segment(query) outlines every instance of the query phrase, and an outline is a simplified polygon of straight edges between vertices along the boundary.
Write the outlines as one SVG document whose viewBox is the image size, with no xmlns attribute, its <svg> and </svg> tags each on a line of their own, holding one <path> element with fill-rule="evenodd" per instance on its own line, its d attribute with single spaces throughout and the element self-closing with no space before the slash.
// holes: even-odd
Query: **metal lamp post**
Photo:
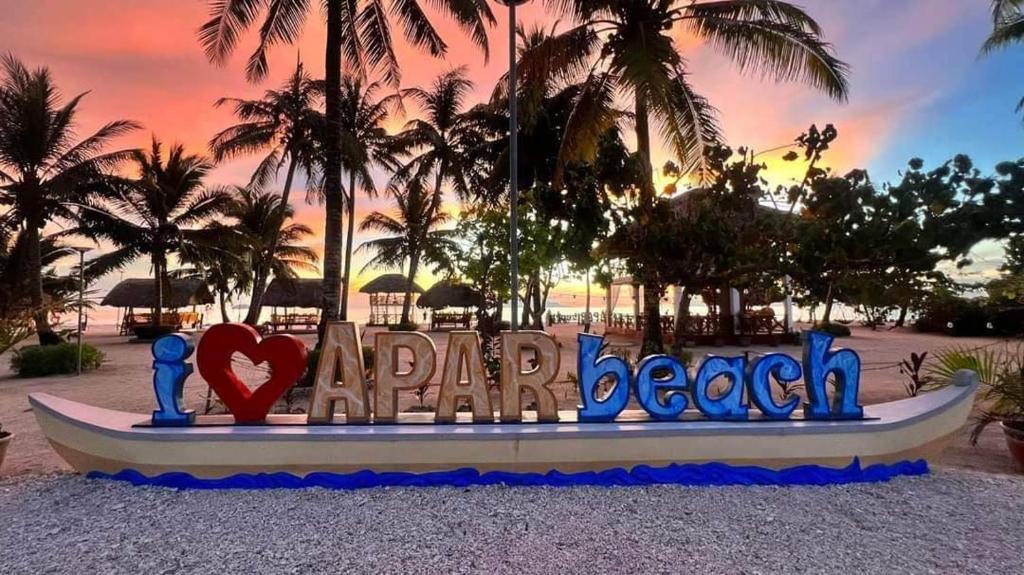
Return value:
<svg viewBox="0 0 1024 575">
<path fill-rule="evenodd" d="M 511 329 L 516 332 L 519 328 L 518 309 L 519 273 L 518 210 L 519 191 L 518 186 L 518 132 L 517 57 L 517 29 L 516 8 L 530 0 L 496 0 L 509 8 L 509 65 L 508 86 L 510 119 L 509 124 L 510 151 L 509 155 L 510 171 L 510 243 L 511 265 Z"/>
<path fill-rule="evenodd" d="M 77 369 L 77 374 L 79 377 L 82 373 L 82 362 L 84 338 L 83 316 L 85 283 L 84 270 L 84 258 L 86 253 L 93 249 L 89 247 L 72 247 L 71 249 L 79 254 L 79 285 L 77 334 L 78 332 Z"/>
</svg>

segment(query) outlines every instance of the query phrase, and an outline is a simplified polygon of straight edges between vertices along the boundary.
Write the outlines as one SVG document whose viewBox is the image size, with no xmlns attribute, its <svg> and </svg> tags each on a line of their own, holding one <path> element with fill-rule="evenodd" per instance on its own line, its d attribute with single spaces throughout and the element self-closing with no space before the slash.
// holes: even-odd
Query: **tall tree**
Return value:
<svg viewBox="0 0 1024 575">
<path fill-rule="evenodd" d="M 478 145 L 480 137 L 476 118 L 464 112 L 465 102 L 474 84 L 466 77 L 466 68 L 460 67 L 449 71 L 437 77 L 428 88 L 413 88 L 406 91 L 407 95 L 419 105 L 423 117 L 411 120 L 396 137 L 402 146 L 413 153 L 413 158 L 395 173 L 391 185 L 393 190 L 417 181 L 422 188 L 431 183 L 429 208 L 431 214 L 438 212 L 444 197 L 444 184 L 448 183 L 461 199 L 471 196 L 468 175 L 472 172 L 475 161 L 470 151 Z"/>
<path fill-rule="evenodd" d="M 319 258 L 313 249 L 299 243 L 314 233 L 307 225 L 287 222 L 294 217 L 294 209 L 284 204 L 283 198 L 275 194 L 246 188 L 236 188 L 223 214 L 234 221 L 227 225 L 238 237 L 241 250 L 239 255 L 246 264 L 249 276 L 246 281 L 253 284 L 261 278 L 265 281 L 269 278 L 291 279 L 296 277 L 299 271 L 314 272 Z"/>
<path fill-rule="evenodd" d="M 138 174 L 137 178 L 123 180 L 119 186 L 84 208 L 80 217 L 81 225 L 77 232 L 93 239 L 110 241 L 116 248 L 91 261 L 90 268 L 96 275 L 121 268 L 142 256 L 148 256 L 153 267 L 155 302 L 153 317 L 153 329 L 159 329 L 164 303 L 164 291 L 169 279 L 168 258 L 176 254 L 182 260 L 196 260 L 195 252 L 217 250 L 225 257 L 231 257 L 230 243 L 226 244 L 220 231 L 201 226 L 214 218 L 223 214 L 228 205 L 229 197 L 224 191 L 208 189 L 203 181 L 213 166 L 204 156 L 188 154 L 181 145 L 173 145 L 165 156 L 163 145 L 154 137 L 150 150 L 133 152 L 132 159 Z"/>
<path fill-rule="evenodd" d="M 367 241 L 358 248 L 374 254 L 364 268 L 390 268 L 403 270 L 408 262 L 408 288 L 404 302 L 401 320 L 402 325 L 409 325 L 412 295 L 411 288 L 423 262 L 439 268 L 451 268 L 450 258 L 457 253 L 458 248 L 451 230 L 437 230 L 440 226 L 448 222 L 450 218 L 448 214 L 436 209 L 433 203 L 434 194 L 427 192 L 417 180 L 403 190 L 392 191 L 397 210 L 395 216 L 375 211 L 366 217 L 360 227 L 361 231 L 372 231 L 386 234 L 386 237 Z"/>
<path fill-rule="evenodd" d="M 325 97 L 326 131 L 323 137 L 324 154 L 325 238 L 324 262 L 323 321 L 338 320 L 340 303 L 343 200 L 341 173 L 343 150 L 341 138 L 341 75 L 343 63 L 360 76 L 368 69 L 381 69 L 388 83 L 397 86 L 400 79 L 400 69 L 392 38 L 392 19 L 398 19 L 404 37 L 417 48 L 437 57 L 447 53 L 447 46 L 424 9 L 422 0 L 320 0 L 326 24 L 325 61 Z M 311 6 L 310 0 L 209 0 L 211 18 L 199 29 L 199 37 L 211 61 L 223 65 L 235 49 L 240 35 L 262 18 L 258 47 L 249 59 L 246 76 L 253 82 L 262 80 L 268 72 L 267 52 L 273 45 L 281 43 L 292 44 L 297 40 Z M 486 54 L 487 50 L 487 25 L 495 22 L 494 18 L 485 0 L 433 0 L 431 6 L 456 22 Z"/>
<path fill-rule="evenodd" d="M 693 88 L 686 65 L 677 43 L 678 27 L 731 58 L 742 71 L 785 80 L 797 80 L 821 90 L 839 101 L 847 98 L 847 66 L 835 57 L 817 22 L 796 5 L 780 0 L 548 0 L 549 4 L 572 18 L 573 26 L 534 45 L 521 55 L 520 74 L 525 84 L 547 85 L 553 82 L 583 80 L 583 87 L 561 145 L 560 166 L 596 148 L 595 143 L 601 134 L 592 127 L 604 125 L 614 111 L 614 99 L 621 94 L 632 99 L 632 117 L 643 174 L 639 185 L 641 205 L 654 206 L 651 120 L 655 122 L 685 172 L 707 173 L 706 151 L 720 141 L 715 108 Z M 659 302 L 666 286 L 657 285 L 658 275 L 654 270 L 639 279 L 649 291 L 645 307 L 645 342 L 652 348 L 661 348 Z"/>
<path fill-rule="evenodd" d="M 26 259 L 25 271 L 35 327 L 41 344 L 54 343 L 57 339 L 53 334 L 44 305 L 42 237 L 44 227 L 51 221 L 75 222 L 77 218 L 76 206 L 89 196 L 111 186 L 108 171 L 118 166 L 132 154 L 130 150 L 103 152 L 112 140 L 137 128 L 137 124 L 123 120 L 109 123 L 87 138 L 76 142 L 74 130 L 78 108 L 84 93 L 64 102 L 47 68 L 30 70 L 12 55 L 5 55 L 0 60 L 3 76 L 0 80 L 0 205 L 8 209 L 1 217 L 3 227 L 17 227 L 25 231 Z"/>
<path fill-rule="evenodd" d="M 992 0 L 993 31 L 982 46 L 982 54 L 988 54 L 1024 42 L 1024 0 Z M 1018 112 L 1024 111 L 1024 97 L 1018 103 L 1017 108 Z"/>
<path fill-rule="evenodd" d="M 347 320 L 349 297 L 351 289 L 351 263 L 354 246 L 354 235 L 356 224 L 356 193 L 361 190 L 372 197 L 378 193 L 370 169 L 376 167 L 393 172 L 401 166 L 396 155 L 400 152 L 398 142 L 384 127 L 390 109 L 399 104 L 404 91 L 394 95 L 382 97 L 376 96 L 383 87 L 378 83 L 366 83 L 357 78 L 348 78 L 343 82 L 341 98 L 342 117 L 341 128 L 343 152 L 342 165 L 348 176 L 347 197 L 348 223 L 346 231 L 343 280 L 343 290 L 341 298 L 340 319 Z"/>
<path fill-rule="evenodd" d="M 280 89 L 267 91 L 261 100 L 220 99 L 216 106 L 231 105 L 240 122 L 216 135 L 210 142 L 210 147 L 217 162 L 255 153 L 265 154 L 250 180 L 250 186 L 262 188 L 270 183 L 283 167 L 287 166 L 280 205 L 284 209 L 288 207 L 296 172 L 301 169 L 308 181 L 313 179 L 318 171 L 318 137 L 324 121 L 317 107 L 322 95 L 322 83 L 313 80 L 304 70 L 302 65 L 298 64 L 295 72 Z M 267 275 L 257 275 L 252 283 L 250 305 L 244 321 L 251 326 L 258 323 L 268 279 Z M 272 234 L 268 254 L 275 251 L 276 234 Z"/>
</svg>

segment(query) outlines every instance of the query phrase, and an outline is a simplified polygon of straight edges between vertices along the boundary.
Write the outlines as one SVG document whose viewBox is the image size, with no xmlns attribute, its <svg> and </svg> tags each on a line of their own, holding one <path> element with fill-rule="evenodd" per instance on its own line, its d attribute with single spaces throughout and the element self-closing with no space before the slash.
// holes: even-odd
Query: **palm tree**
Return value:
<svg viewBox="0 0 1024 575">
<path fill-rule="evenodd" d="M 250 185 L 261 189 L 287 165 L 280 205 L 287 208 L 296 171 L 301 168 L 308 181 L 314 179 L 318 162 L 317 138 L 323 124 L 321 114 L 315 109 L 322 94 L 322 83 L 314 81 L 304 70 L 300 62 L 291 78 L 278 90 L 268 90 L 262 100 L 244 100 L 223 98 L 217 102 L 217 106 L 230 104 L 241 122 L 217 134 L 209 144 L 217 162 L 252 153 L 266 153 L 250 180 Z M 258 322 L 268 278 L 264 275 L 257 275 L 251 288 L 251 299 L 245 322 L 253 326 Z M 274 245 L 269 245 L 268 252 L 274 253 Z"/>
<path fill-rule="evenodd" d="M 11 55 L 0 57 L 3 78 L 0 82 L 0 206 L 7 207 L 1 226 L 18 228 L 25 231 L 27 286 L 36 330 L 41 344 L 56 342 L 44 307 L 42 237 L 42 229 L 51 221 L 76 222 L 78 206 L 87 196 L 111 186 L 107 173 L 128 158 L 132 151 L 103 152 L 111 140 L 138 128 L 135 123 L 127 121 L 109 122 L 89 137 L 76 142 L 74 131 L 78 107 L 84 93 L 64 102 L 46 68 L 31 70 Z"/>
<path fill-rule="evenodd" d="M 632 99 L 632 116 L 643 178 L 638 182 L 640 210 L 652 210 L 656 196 L 653 180 L 651 120 L 655 121 L 664 139 L 671 145 L 683 171 L 707 175 L 706 154 L 721 140 L 714 107 L 693 88 L 686 65 L 675 40 L 678 27 L 729 56 L 742 71 L 787 81 L 801 81 L 837 100 L 844 100 L 848 93 L 847 66 L 835 56 L 831 46 L 823 40 L 821 27 L 802 9 L 784 0 L 547 0 L 575 21 L 569 29 L 540 41 L 521 54 L 520 73 L 524 86 L 541 86 L 582 80 L 583 87 L 563 136 L 556 182 L 561 179 L 564 166 L 594 150 L 601 131 L 592 128 L 606 126 L 613 118 L 615 97 L 624 95 Z M 659 301 L 665 288 L 651 277 L 639 279 L 652 293 L 646 298 L 644 339 L 646 348 L 661 349 Z"/>
<path fill-rule="evenodd" d="M 592 149 L 599 135 L 588 127 L 605 123 L 617 93 L 631 96 L 638 150 L 651 170 L 651 119 L 655 120 L 687 173 L 703 169 L 705 152 L 720 140 L 714 107 L 692 88 L 685 61 L 676 46 L 677 26 L 730 57 L 742 71 L 775 78 L 779 81 L 802 81 L 838 100 L 845 100 L 848 92 L 846 64 L 836 58 L 830 45 L 822 39 L 822 28 L 801 8 L 782 0 L 548 0 L 552 4 L 575 20 L 571 28 L 535 43 L 522 53 L 519 71 L 526 87 L 582 78 L 584 86 L 562 145 L 563 164 L 582 150 Z M 654 195 L 653 181 L 641 183 L 647 194 Z"/>
<path fill-rule="evenodd" d="M 348 78 L 343 82 L 341 99 L 342 117 L 343 169 L 348 175 L 347 197 L 348 221 L 345 244 L 343 282 L 340 310 L 340 319 L 347 320 L 348 303 L 351 286 L 351 263 L 354 246 L 356 191 L 361 190 L 372 197 L 377 195 L 377 191 L 370 169 L 375 167 L 394 172 L 400 165 L 396 155 L 399 151 L 397 140 L 389 134 L 383 125 L 388 116 L 389 108 L 400 103 L 400 98 L 408 91 L 402 91 L 395 95 L 380 98 L 376 96 L 381 87 L 379 83 L 366 84 L 358 78 Z"/>
<path fill-rule="evenodd" d="M 414 181 L 405 189 L 392 191 L 397 210 L 396 217 L 376 211 L 368 215 L 361 224 L 360 230 L 382 232 L 388 236 L 363 243 L 358 250 L 371 252 L 375 255 L 366 263 L 364 270 L 375 267 L 404 270 L 408 262 L 408 285 L 402 312 L 401 325 L 410 324 L 411 288 L 422 262 L 442 268 L 450 267 L 449 256 L 457 252 L 457 245 L 450 230 L 436 230 L 450 220 L 450 215 L 433 208 L 433 194 L 426 192 L 419 181 Z"/>
<path fill-rule="evenodd" d="M 424 10 L 422 0 L 322 0 L 326 26 L 325 61 L 325 94 L 326 131 L 323 137 L 324 161 L 325 231 L 323 309 L 323 321 L 337 320 L 340 305 L 343 195 L 341 176 L 343 149 L 341 138 L 341 72 L 343 63 L 361 76 L 368 69 L 381 68 L 388 83 L 397 86 L 400 80 L 400 70 L 392 39 L 392 19 L 398 19 L 404 37 L 417 48 L 437 57 L 447 53 L 447 46 Z M 267 51 L 277 43 L 295 43 L 310 8 L 309 0 L 209 0 L 212 18 L 199 29 L 199 37 L 210 60 L 223 65 L 233 52 L 240 35 L 262 18 L 258 47 L 249 60 L 247 75 L 252 82 L 262 80 L 268 72 Z M 494 17 L 484 0 L 433 0 L 430 6 L 453 20 L 487 54 L 487 26 L 495 23 Z"/>
<path fill-rule="evenodd" d="M 136 151 L 131 158 L 138 172 L 137 179 L 126 180 L 99 202 L 94 202 L 82 210 L 79 233 L 96 240 L 107 240 L 117 247 L 91 261 L 90 269 L 98 275 L 122 267 L 143 256 L 150 258 L 154 274 L 155 307 L 153 315 L 154 330 L 159 330 L 163 308 L 164 288 L 168 282 L 168 258 L 176 253 L 182 261 L 196 261 L 200 250 L 218 250 L 224 258 L 231 257 L 230 242 L 225 242 L 223 234 L 218 230 L 199 226 L 224 213 L 229 204 L 229 196 L 223 191 L 206 189 L 204 179 L 213 166 L 204 156 L 187 154 L 181 145 L 173 145 L 165 158 L 162 144 L 154 137 L 150 151 Z"/>
<path fill-rule="evenodd" d="M 1024 0 L 992 0 L 993 31 L 982 47 L 982 53 L 987 54 L 1019 43 L 1024 42 Z M 1024 110 L 1024 97 L 1018 102 L 1017 112 Z"/>
<path fill-rule="evenodd" d="M 287 220 L 294 218 L 294 210 L 285 204 L 283 198 L 275 194 L 246 188 L 236 188 L 224 214 L 235 221 L 229 227 L 238 237 L 241 257 L 249 274 L 244 283 L 250 285 L 268 282 L 270 277 L 287 279 L 297 277 L 297 271 L 316 271 L 315 263 L 320 259 L 314 250 L 297 242 L 312 235 L 312 230 L 307 226 L 296 223 L 286 224 Z M 245 320 L 252 326 L 260 319 L 258 312 L 253 321 Z"/>
<path fill-rule="evenodd" d="M 415 181 L 426 182 L 433 178 L 433 187 L 430 191 L 430 214 L 437 212 L 443 199 L 443 186 L 447 182 L 461 199 L 471 196 L 468 174 L 472 173 L 475 163 L 474 154 L 469 153 L 479 145 L 481 138 L 477 117 L 463 111 L 466 99 L 474 85 L 466 76 L 466 68 L 460 67 L 438 76 L 429 88 L 414 88 L 406 91 L 406 95 L 418 104 L 424 117 L 409 121 L 396 138 L 402 147 L 413 151 L 416 155 L 396 172 L 390 187 L 397 188 Z"/>
</svg>

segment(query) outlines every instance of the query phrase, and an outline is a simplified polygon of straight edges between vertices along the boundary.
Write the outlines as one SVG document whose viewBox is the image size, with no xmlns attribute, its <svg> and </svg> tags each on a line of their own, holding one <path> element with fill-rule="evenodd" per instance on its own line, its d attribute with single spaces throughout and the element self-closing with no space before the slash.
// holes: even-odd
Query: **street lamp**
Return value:
<svg viewBox="0 0 1024 575">
<path fill-rule="evenodd" d="M 84 306 L 84 291 L 85 287 L 84 268 L 84 258 L 86 253 L 93 249 L 89 247 L 72 247 L 69 249 L 79 254 L 79 286 L 78 311 L 78 327 L 77 374 L 79 377 L 82 373 L 82 360 L 84 340 L 83 312 Z"/>
<path fill-rule="evenodd" d="M 519 250 L 518 233 L 518 131 L 517 72 L 517 34 L 516 7 L 526 3 L 530 0 L 496 0 L 509 8 L 509 63 L 508 86 L 510 120 L 509 125 L 510 151 L 509 155 L 510 171 L 510 243 L 511 265 L 511 331 L 518 331 Z"/>
</svg>

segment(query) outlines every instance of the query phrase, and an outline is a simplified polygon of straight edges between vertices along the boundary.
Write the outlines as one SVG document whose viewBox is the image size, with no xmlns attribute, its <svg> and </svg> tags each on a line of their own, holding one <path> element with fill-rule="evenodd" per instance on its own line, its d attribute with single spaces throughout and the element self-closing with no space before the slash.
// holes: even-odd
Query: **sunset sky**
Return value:
<svg viewBox="0 0 1024 575">
<path fill-rule="evenodd" d="M 978 48 L 991 28 L 987 0 L 801 0 L 802 4 L 821 24 L 838 55 L 852 66 L 850 103 L 840 105 L 804 87 L 741 76 L 729 62 L 692 40 L 679 36 L 695 87 L 717 106 L 728 143 L 766 149 L 788 143 L 810 124 L 836 123 L 841 137 L 828 159 L 837 170 L 867 167 L 876 180 L 892 180 L 910 157 L 919 156 L 932 166 L 961 151 L 970 154 L 985 172 L 997 161 L 1022 156 L 1024 129 L 1013 108 L 1024 92 L 1024 78 L 1020 73 L 1024 49 L 978 58 Z M 90 91 L 81 106 L 80 136 L 109 120 L 122 118 L 140 121 L 147 129 L 121 142 L 126 147 L 146 145 L 151 133 L 166 141 L 180 141 L 193 151 L 205 152 L 209 137 L 232 122 L 230 111 L 213 109 L 212 103 L 221 96 L 258 97 L 265 88 L 277 86 L 290 73 L 298 54 L 314 74 L 323 74 L 323 28 L 321 19 L 309 19 L 300 46 L 280 46 L 272 53 L 271 78 L 261 87 L 245 83 L 243 62 L 255 44 L 252 35 L 245 37 L 236 56 L 226 67 L 215 67 L 205 59 L 194 32 L 208 17 L 205 0 L 0 0 L 0 51 L 10 51 L 31 66 L 47 65 L 66 96 Z M 493 31 L 489 62 L 448 23 L 438 20 L 451 49 L 446 60 L 432 59 L 400 44 L 405 86 L 424 85 L 441 71 L 466 64 L 477 85 L 476 100 L 484 100 L 507 65 L 506 10 L 494 2 L 499 24 Z M 215 171 L 212 183 L 244 184 L 255 164 L 255 159 L 224 164 Z M 519 10 L 525 25 L 555 22 L 538 1 Z M 299 218 L 319 232 L 324 227 L 319 207 L 298 204 Z M 796 167 L 779 165 L 770 157 L 774 181 L 784 181 Z M 980 269 L 991 268 L 999 252 L 990 247 L 980 250 Z M 360 199 L 360 213 L 386 208 L 386 201 Z M 148 263 L 140 262 L 125 272 L 125 277 L 148 275 Z M 104 291 L 119 279 L 112 276 L 98 286 Z M 357 286 L 374 276 L 370 271 L 357 279 Z M 574 292 L 575 286 L 566 286 L 561 293 Z M 663 151 L 655 164 L 669 158 Z"/>
</svg>

